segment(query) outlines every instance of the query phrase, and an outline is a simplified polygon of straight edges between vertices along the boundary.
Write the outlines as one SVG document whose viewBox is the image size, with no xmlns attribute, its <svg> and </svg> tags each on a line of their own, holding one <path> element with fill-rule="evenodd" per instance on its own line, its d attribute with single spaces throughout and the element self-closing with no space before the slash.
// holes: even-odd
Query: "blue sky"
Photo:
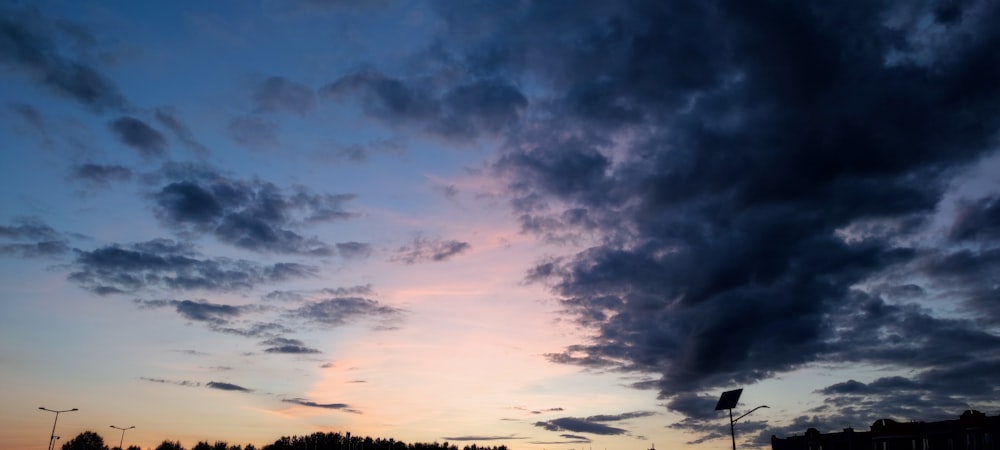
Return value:
<svg viewBox="0 0 1000 450">
<path fill-rule="evenodd" d="M 936 420 L 953 418 L 970 408 L 997 415 L 1000 362 L 1000 206 L 998 141 L 1000 79 L 998 7 L 990 2 L 600 2 L 301 1 L 208 2 L 4 2 L 0 8 L 0 269 L 0 448 L 42 448 L 53 417 L 37 407 L 81 410 L 60 416 L 57 434 L 66 439 L 90 429 L 113 441 L 108 425 L 131 426 L 126 441 L 151 449 L 165 439 L 264 445 L 282 436 L 334 430 L 414 442 L 444 441 L 538 449 L 728 447 L 728 418 L 712 408 L 722 391 L 745 388 L 737 413 L 768 404 L 737 425 L 741 446 L 767 446 L 771 435 L 865 427 L 877 419 Z"/>
</svg>

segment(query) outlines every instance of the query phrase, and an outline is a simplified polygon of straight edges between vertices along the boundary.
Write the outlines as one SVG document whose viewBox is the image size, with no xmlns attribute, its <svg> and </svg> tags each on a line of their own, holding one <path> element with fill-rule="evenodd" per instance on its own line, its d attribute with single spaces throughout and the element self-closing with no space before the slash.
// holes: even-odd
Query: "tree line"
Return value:
<svg viewBox="0 0 1000 450">
<path fill-rule="evenodd" d="M 259 448 L 250 443 L 244 446 L 220 441 L 212 443 L 201 441 L 189 450 L 459 450 L 458 446 L 447 443 L 408 443 L 391 439 L 354 436 L 349 433 L 342 434 L 338 432 L 318 432 L 304 436 L 284 436 L 271 443 Z M 84 431 L 62 445 L 62 450 L 123 450 L 117 446 L 109 447 L 98 433 L 91 431 Z M 178 441 L 165 440 L 153 450 L 188 450 Z M 509 450 L 505 445 L 489 447 L 472 444 L 464 446 L 461 450 Z M 139 446 L 131 445 L 125 450 L 142 450 Z"/>
</svg>

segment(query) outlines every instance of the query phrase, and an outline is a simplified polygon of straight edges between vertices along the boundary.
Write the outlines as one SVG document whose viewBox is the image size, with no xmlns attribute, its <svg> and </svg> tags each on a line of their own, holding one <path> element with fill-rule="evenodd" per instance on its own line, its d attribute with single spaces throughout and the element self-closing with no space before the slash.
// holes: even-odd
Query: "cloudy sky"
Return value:
<svg viewBox="0 0 1000 450">
<path fill-rule="evenodd" d="M 745 388 L 737 414 L 767 404 L 736 426 L 742 446 L 767 446 L 771 435 L 868 427 L 875 419 L 948 420 L 971 408 L 1000 415 L 1000 27 L 1000 3 L 988 1 L 498 1 L 232 1 L 208 2 L 2 2 L 0 19 L 0 449 L 42 449 L 55 417 L 37 407 L 81 410 L 60 415 L 57 432 L 64 440 L 90 429 L 114 441 L 112 426 L 136 426 L 124 440 L 150 449 L 165 440 L 267 444 L 281 436 L 336 431 L 415 442 L 503 445 L 518 449 L 728 448 L 728 415 L 712 410 L 721 391 Z"/>
</svg>

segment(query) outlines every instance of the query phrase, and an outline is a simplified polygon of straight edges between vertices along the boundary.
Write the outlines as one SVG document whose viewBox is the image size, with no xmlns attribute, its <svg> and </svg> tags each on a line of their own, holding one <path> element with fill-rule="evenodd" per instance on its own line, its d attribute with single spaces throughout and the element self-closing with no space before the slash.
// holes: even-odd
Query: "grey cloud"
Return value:
<svg viewBox="0 0 1000 450">
<path fill-rule="evenodd" d="M 465 242 L 453 240 L 445 240 L 429 239 L 421 237 L 416 237 L 411 244 L 403 246 L 396 250 L 392 260 L 397 261 L 401 261 L 407 264 L 412 264 L 423 261 L 427 261 L 438 262 L 446 260 L 471 248 L 469 244 Z"/>
<path fill-rule="evenodd" d="M 625 429 L 614 427 L 580 418 L 564 417 L 566 418 L 559 418 L 547 421 L 538 421 L 534 425 L 545 429 L 549 431 L 565 431 L 596 434 L 603 435 L 621 435 L 627 433 Z"/>
<path fill-rule="evenodd" d="M 958 206 L 958 212 L 949 232 L 949 238 L 956 240 L 1000 240 L 1000 196 L 994 196 L 979 199 L 974 201 L 970 200 L 961 201 Z"/>
<path fill-rule="evenodd" d="M 244 115 L 234 119 L 229 123 L 228 130 L 229 137 L 235 142 L 248 148 L 248 149 L 264 151 L 273 150 L 280 147 L 280 142 L 278 138 L 280 130 L 277 124 L 265 118 L 254 115 Z"/>
<path fill-rule="evenodd" d="M 340 403 L 319 403 L 300 398 L 292 398 L 290 399 L 282 399 L 282 402 L 297 404 L 303 406 L 326 409 L 337 410 L 358 414 L 361 412 L 352 408 L 348 404 Z"/>
<path fill-rule="evenodd" d="M 32 78 L 34 82 L 61 96 L 67 97 L 95 111 L 120 110 L 127 106 L 127 102 L 113 82 L 93 67 L 72 56 L 65 55 L 59 51 L 58 34 L 59 29 L 36 9 L 31 7 L 11 7 L 7 5 L 0 10 L 0 64 L 22 71 Z"/>
<path fill-rule="evenodd" d="M 450 90 L 437 89 L 434 80 L 422 78 L 407 79 L 388 76 L 374 69 L 367 69 L 344 76 L 321 88 L 320 94 L 329 98 L 344 99 L 350 96 L 359 96 L 365 113 L 391 126 L 412 125 L 431 134 L 455 140 L 470 140 L 482 135 L 493 135 L 506 130 L 517 123 L 528 104 L 528 100 L 517 86 L 501 78 L 478 78 L 470 75 L 469 80 Z"/>
<path fill-rule="evenodd" d="M 259 252 L 327 256 L 333 255 L 338 247 L 347 251 L 344 257 L 357 257 L 364 249 L 364 244 L 346 243 L 342 246 L 334 246 L 321 241 L 317 238 L 302 236 L 291 229 L 309 224 L 349 219 L 356 215 L 344 209 L 344 204 L 356 196 L 349 194 L 315 194 L 300 186 L 283 190 L 272 184 L 258 180 L 246 181 L 227 178 L 208 169 L 199 172 L 191 171 L 176 175 L 166 172 L 170 181 L 153 194 L 157 216 L 165 223 L 183 231 L 192 231 L 210 233 L 222 241 L 235 246 Z"/>
<path fill-rule="evenodd" d="M 539 445 L 556 445 L 567 444 L 588 443 L 592 442 L 592 441 L 584 437 L 568 434 L 562 434 L 560 436 L 570 440 L 562 441 L 533 441 L 529 443 Z"/>
<path fill-rule="evenodd" d="M 338 297 L 344 297 L 370 295 L 375 292 L 371 284 L 331 288 L 324 288 L 317 291 L 273 291 L 265 295 L 264 299 L 290 302 L 303 300 L 309 296 L 316 295 Z"/>
<path fill-rule="evenodd" d="M 248 392 L 253 392 L 252 390 L 241 386 L 229 383 L 224 382 L 220 382 L 210 381 L 204 386 L 214 389 L 229 391 Z"/>
<path fill-rule="evenodd" d="M 0 255 L 14 256 L 20 258 L 52 257 L 64 255 L 69 252 L 70 248 L 66 242 L 62 241 L 41 241 L 43 242 L 29 243 L 0 244 Z"/>
<path fill-rule="evenodd" d="M 443 111 L 442 116 L 428 126 L 430 131 L 446 137 L 465 139 L 474 138 L 481 134 L 494 134 L 505 130 L 508 126 L 515 125 L 529 102 L 516 86 L 499 79 L 477 80 L 455 88 L 443 94 L 442 101 Z"/>
<path fill-rule="evenodd" d="M 268 112 L 288 111 L 303 116 L 312 111 L 315 106 L 315 94 L 312 88 L 279 76 L 272 76 L 259 83 L 254 90 L 253 97 L 257 111 Z"/>
<path fill-rule="evenodd" d="M 37 218 L 32 218 L 21 218 L 14 221 L 16 225 L 10 226 L 0 225 L 0 238 L 20 240 L 52 240 L 60 238 L 61 234 Z"/>
<path fill-rule="evenodd" d="M 173 308 L 182 318 L 203 324 L 213 331 L 247 337 L 273 337 L 290 331 L 286 326 L 272 322 L 262 322 L 250 323 L 238 319 L 249 313 L 263 311 L 262 307 L 251 305 L 237 306 L 213 303 L 203 300 L 188 300 L 156 299 L 152 300 L 134 299 L 133 304 L 140 309 Z"/>
<path fill-rule="evenodd" d="M 68 236 L 58 232 L 37 218 L 21 218 L 14 221 L 14 225 L 10 226 L 0 225 L 0 239 L 19 241 L 23 242 L 5 243 L 0 243 L 0 255 L 12 256 L 21 258 L 52 257 L 63 255 L 70 251 Z"/>
<path fill-rule="evenodd" d="M 246 337 L 260 338 L 261 337 L 271 337 L 292 332 L 293 330 L 279 323 L 273 322 L 256 322 L 240 327 L 228 321 L 226 324 L 213 324 L 209 327 L 214 331 Z"/>
<path fill-rule="evenodd" d="M 351 95 L 360 94 L 366 114 L 391 124 L 398 124 L 414 121 L 421 122 L 431 120 L 439 114 L 440 107 L 430 91 L 429 87 L 423 86 L 419 83 L 388 77 L 377 71 L 369 69 L 344 76 L 320 89 L 320 93 L 325 96 L 341 99 Z"/>
<path fill-rule="evenodd" d="M 348 324 L 354 321 L 362 321 L 368 319 L 373 319 L 383 321 L 392 321 L 397 320 L 403 315 L 403 310 L 382 304 L 376 301 L 359 297 L 336 297 L 310 303 L 291 311 L 291 315 L 297 317 L 332 326 L 339 326 Z"/>
<path fill-rule="evenodd" d="M 166 108 L 157 108 L 155 112 L 155 116 L 158 122 L 170 130 L 173 134 L 184 146 L 200 155 L 207 155 L 210 151 L 195 138 L 193 134 L 181 120 L 177 116 L 174 111 Z"/>
<path fill-rule="evenodd" d="M 111 245 L 88 251 L 77 249 L 73 272 L 69 274 L 69 279 L 89 290 L 102 295 L 133 292 L 149 289 L 225 291 L 249 289 L 257 285 L 282 281 L 288 279 L 315 276 L 315 268 L 299 264 L 287 263 L 264 265 L 248 261 L 224 258 L 202 259 L 187 245 L 169 240 L 160 239 L 131 245 Z"/>
<path fill-rule="evenodd" d="M 600 422 L 619 421 L 651 416 L 656 414 L 654 412 L 644 411 L 638 411 L 636 412 L 632 412 L 613 415 L 596 415 L 587 417 L 586 420 L 596 422 Z"/>
<path fill-rule="evenodd" d="M 36 131 L 45 132 L 46 128 L 44 121 L 40 112 L 32 105 L 18 103 L 9 105 L 12 110 L 27 123 L 31 125 Z"/>
<path fill-rule="evenodd" d="M 231 318 L 241 315 L 241 308 L 231 305 L 215 304 L 203 301 L 197 302 L 189 300 L 183 300 L 174 302 L 177 312 L 189 320 L 213 322 L 216 323 L 224 323 Z"/>
<path fill-rule="evenodd" d="M 340 256 L 346 259 L 358 259 L 368 257 L 372 252 L 372 248 L 371 244 L 359 242 L 342 242 L 335 245 Z"/>
<path fill-rule="evenodd" d="M 121 142 L 139 151 L 145 157 L 160 157 L 165 154 L 167 143 L 165 138 L 161 133 L 144 122 L 133 117 L 124 116 L 108 123 L 109 128 L 113 131 Z"/>
<path fill-rule="evenodd" d="M 513 435 L 502 436 L 486 435 L 472 435 L 468 436 L 457 436 L 443 437 L 440 439 L 447 441 L 484 441 L 507 440 L 516 440 L 527 439 L 524 437 L 520 437 Z"/>
<path fill-rule="evenodd" d="M 159 378 L 139 377 L 139 379 L 150 382 L 162 384 L 170 384 L 187 387 L 199 387 L 203 385 L 199 382 L 197 382 L 186 380 L 171 380 Z"/>
<path fill-rule="evenodd" d="M 115 182 L 130 181 L 133 176 L 133 171 L 125 166 L 117 165 L 105 165 L 90 163 L 85 163 L 73 167 L 72 172 L 72 177 L 76 179 L 82 180 L 94 186 L 106 187 Z"/>
<path fill-rule="evenodd" d="M 319 160 L 326 162 L 339 164 L 346 162 L 358 164 L 367 162 L 372 155 L 383 154 L 399 154 L 405 152 L 405 145 L 397 139 L 382 139 L 380 140 L 371 140 L 366 142 L 354 143 L 333 146 L 329 149 L 322 150 L 315 153 L 315 157 Z"/>
<path fill-rule="evenodd" d="M 261 344 L 269 347 L 265 349 L 265 352 L 270 353 L 299 354 L 313 354 L 322 353 L 317 349 L 306 346 L 301 340 L 278 337 L 275 337 L 261 342 Z"/>
</svg>

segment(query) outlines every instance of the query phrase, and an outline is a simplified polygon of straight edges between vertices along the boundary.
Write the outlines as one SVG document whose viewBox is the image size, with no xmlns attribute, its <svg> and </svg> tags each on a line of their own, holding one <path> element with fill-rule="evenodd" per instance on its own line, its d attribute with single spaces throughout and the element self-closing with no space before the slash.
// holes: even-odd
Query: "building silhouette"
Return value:
<svg viewBox="0 0 1000 450">
<path fill-rule="evenodd" d="M 1000 415 L 990 416 L 976 410 L 967 410 L 958 419 L 933 422 L 899 422 L 889 419 L 879 419 L 872 424 L 869 431 L 857 431 L 852 428 L 847 428 L 840 432 L 820 433 L 816 428 L 809 428 L 804 435 L 782 438 L 772 435 L 771 440 L 772 450 L 1000 450 L 997 440 L 1000 435 Z"/>
</svg>

